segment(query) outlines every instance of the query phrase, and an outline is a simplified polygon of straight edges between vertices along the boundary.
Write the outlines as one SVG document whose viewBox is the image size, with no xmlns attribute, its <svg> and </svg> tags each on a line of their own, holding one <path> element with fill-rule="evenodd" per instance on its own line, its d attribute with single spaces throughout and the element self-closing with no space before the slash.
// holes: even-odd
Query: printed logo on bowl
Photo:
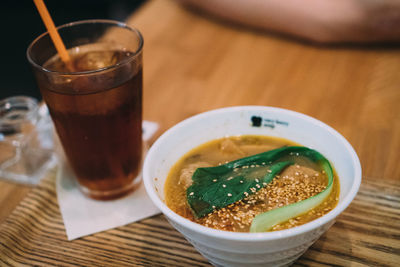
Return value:
<svg viewBox="0 0 400 267">
<path fill-rule="evenodd" d="M 281 126 L 287 127 L 289 126 L 289 122 L 283 121 L 280 120 L 267 117 L 262 117 L 257 115 L 253 115 L 250 119 L 252 128 L 253 127 L 265 127 L 273 129 L 276 127 Z"/>
</svg>

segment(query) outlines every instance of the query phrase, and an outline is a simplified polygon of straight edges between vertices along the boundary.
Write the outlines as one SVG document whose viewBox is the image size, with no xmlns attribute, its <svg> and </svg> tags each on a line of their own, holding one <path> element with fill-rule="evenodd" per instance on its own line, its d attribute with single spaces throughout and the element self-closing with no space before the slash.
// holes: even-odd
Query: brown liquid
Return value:
<svg viewBox="0 0 400 267">
<path fill-rule="evenodd" d="M 142 72 L 140 64 L 133 62 L 117 70 L 111 70 L 102 74 L 75 76 L 70 80 L 57 77 L 61 80 L 47 81 L 38 77 L 39 85 L 43 97 L 49 108 L 51 116 L 69 162 L 77 177 L 80 184 L 85 187 L 91 197 L 102 199 L 114 198 L 127 192 L 131 187 L 133 179 L 139 175 L 142 155 Z M 71 58 L 76 71 L 86 71 L 92 67 L 82 67 L 79 62 L 88 55 L 77 54 Z M 44 66 L 48 69 L 60 71 L 65 71 L 59 60 L 50 60 Z M 126 53 L 119 51 L 114 51 L 117 62 L 130 55 Z M 101 51 L 94 57 L 101 59 Z"/>
</svg>

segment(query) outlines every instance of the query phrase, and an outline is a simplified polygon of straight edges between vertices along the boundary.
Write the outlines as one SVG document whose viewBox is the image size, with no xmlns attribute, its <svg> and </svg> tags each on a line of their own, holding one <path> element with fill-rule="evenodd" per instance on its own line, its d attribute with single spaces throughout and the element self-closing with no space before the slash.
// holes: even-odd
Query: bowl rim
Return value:
<svg viewBox="0 0 400 267">
<path fill-rule="evenodd" d="M 208 111 L 190 117 L 182 121 L 170 128 L 161 135 L 151 147 L 144 162 L 143 169 L 143 179 L 146 191 L 153 203 L 160 209 L 162 213 L 175 222 L 193 231 L 205 236 L 235 241 L 258 241 L 273 240 L 291 237 L 306 233 L 334 220 L 337 216 L 347 208 L 356 195 L 360 187 L 362 174 L 360 161 L 355 151 L 349 142 L 338 132 L 328 125 L 314 118 L 304 114 L 286 109 L 267 106 L 246 105 L 248 106 L 238 106 L 221 108 Z M 203 226 L 187 219 L 177 214 L 168 207 L 158 196 L 152 184 L 152 178 L 149 173 L 151 168 L 150 164 L 152 158 L 156 156 L 155 151 L 171 136 L 179 129 L 200 119 L 210 116 L 210 115 L 236 111 L 269 111 L 282 113 L 290 116 L 299 117 L 299 119 L 308 121 L 324 128 L 338 139 L 338 141 L 342 142 L 351 157 L 354 168 L 354 180 L 347 195 L 343 199 L 333 210 L 321 217 L 305 224 L 288 229 L 273 232 L 253 233 L 241 233 L 219 230 Z"/>
</svg>

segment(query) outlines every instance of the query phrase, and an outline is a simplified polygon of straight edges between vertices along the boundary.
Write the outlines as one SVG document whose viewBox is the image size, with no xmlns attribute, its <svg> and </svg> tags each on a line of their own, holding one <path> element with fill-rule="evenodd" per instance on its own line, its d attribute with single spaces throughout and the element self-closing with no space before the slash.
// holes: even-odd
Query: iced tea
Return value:
<svg viewBox="0 0 400 267">
<path fill-rule="evenodd" d="M 76 80 L 75 92 L 60 92 L 56 85 L 48 84 L 44 81 L 38 80 L 42 95 L 49 108 L 50 113 L 70 164 L 81 184 L 89 189 L 92 196 L 96 197 L 96 190 L 100 198 L 103 192 L 109 192 L 126 191 L 126 187 L 132 184 L 132 180 L 139 175 L 142 152 L 141 124 L 142 118 L 142 70 L 140 69 L 125 80 L 121 80 L 115 72 L 104 74 L 100 80 L 91 81 L 86 77 Z M 100 61 L 102 52 L 97 51 L 73 56 L 72 61 L 76 71 L 87 71 L 81 61 L 90 59 L 90 53 L 96 53 Z M 109 80 L 104 82 L 112 84 L 111 88 L 104 88 L 100 91 L 86 92 L 86 86 L 102 86 L 97 83 L 102 83 L 101 79 Z M 63 66 L 59 60 L 44 64 L 46 69 L 58 71 L 63 71 L 57 66 Z M 112 51 L 116 58 L 122 60 L 126 53 L 119 51 Z M 102 54 L 111 53 L 107 51 Z"/>
<path fill-rule="evenodd" d="M 139 31 L 131 29 L 121 23 L 109 21 L 85 21 L 65 25 L 58 28 L 71 56 L 71 65 L 67 68 L 57 55 L 47 34 L 43 35 L 33 42 L 27 53 L 35 74 L 42 96 L 48 107 L 57 132 L 69 163 L 77 178 L 83 192 L 93 198 L 102 199 L 111 199 L 125 194 L 133 188 L 141 172 L 142 146 L 142 50 L 143 41 Z"/>
</svg>

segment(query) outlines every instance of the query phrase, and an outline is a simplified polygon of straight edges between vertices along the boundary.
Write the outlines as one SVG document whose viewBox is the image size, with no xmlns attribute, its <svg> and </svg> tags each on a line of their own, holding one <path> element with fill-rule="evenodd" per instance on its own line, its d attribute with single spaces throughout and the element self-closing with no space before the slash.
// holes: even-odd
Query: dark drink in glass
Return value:
<svg viewBox="0 0 400 267">
<path fill-rule="evenodd" d="M 74 26 L 68 25 L 58 29 L 68 48 L 72 64 L 67 68 L 55 53 L 46 57 L 32 56 L 42 48 L 41 36 L 28 48 L 28 56 L 33 66 L 34 71 L 42 96 L 48 107 L 53 121 L 67 158 L 77 178 L 83 192 L 92 198 L 101 199 L 111 199 L 123 195 L 132 190 L 138 179 L 141 170 L 142 146 L 142 41 L 140 33 L 118 23 L 106 21 L 94 23 L 92 20 L 89 26 L 87 22 L 81 22 Z M 81 38 L 71 38 L 76 32 L 85 31 L 87 36 L 91 32 L 98 32 L 94 38 L 86 38 L 82 43 Z M 127 39 L 126 43 L 117 40 L 117 35 Z M 130 34 L 134 36 L 131 41 L 126 36 Z M 76 41 L 68 42 L 67 36 Z"/>
</svg>

